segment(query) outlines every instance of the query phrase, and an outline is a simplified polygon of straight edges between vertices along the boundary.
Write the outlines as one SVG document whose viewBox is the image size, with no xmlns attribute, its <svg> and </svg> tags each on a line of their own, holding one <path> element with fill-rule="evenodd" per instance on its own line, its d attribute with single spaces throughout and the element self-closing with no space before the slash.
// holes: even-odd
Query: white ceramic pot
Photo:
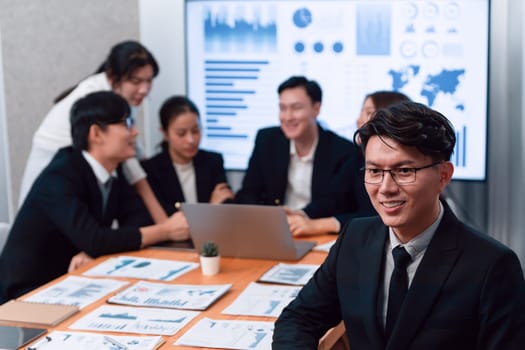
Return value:
<svg viewBox="0 0 525 350">
<path fill-rule="evenodd" d="M 220 269 L 220 256 L 210 257 L 208 257 L 200 256 L 200 261 L 202 274 L 205 275 L 214 275 L 218 273 Z"/>
</svg>

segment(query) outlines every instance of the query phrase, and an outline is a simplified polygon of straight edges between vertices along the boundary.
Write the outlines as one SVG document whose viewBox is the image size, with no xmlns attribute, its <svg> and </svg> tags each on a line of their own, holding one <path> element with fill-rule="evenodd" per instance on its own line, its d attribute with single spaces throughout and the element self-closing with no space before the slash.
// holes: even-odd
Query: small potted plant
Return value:
<svg viewBox="0 0 525 350">
<path fill-rule="evenodd" d="M 212 241 L 208 241 L 203 244 L 200 256 L 201 270 L 204 275 L 214 275 L 218 273 L 220 268 L 220 259 L 218 247 L 216 243 Z"/>
</svg>

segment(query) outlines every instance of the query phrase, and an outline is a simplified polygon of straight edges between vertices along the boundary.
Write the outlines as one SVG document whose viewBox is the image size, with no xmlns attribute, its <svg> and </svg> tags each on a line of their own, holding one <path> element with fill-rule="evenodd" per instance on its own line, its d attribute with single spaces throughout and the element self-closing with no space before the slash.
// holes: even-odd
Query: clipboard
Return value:
<svg viewBox="0 0 525 350">
<path fill-rule="evenodd" d="M 12 300 L 0 306 L 0 322 L 5 323 L 19 323 L 38 326 L 53 327 L 73 315 L 79 312 L 78 306 L 55 304 L 48 304 L 22 301 L 20 300 Z"/>
</svg>

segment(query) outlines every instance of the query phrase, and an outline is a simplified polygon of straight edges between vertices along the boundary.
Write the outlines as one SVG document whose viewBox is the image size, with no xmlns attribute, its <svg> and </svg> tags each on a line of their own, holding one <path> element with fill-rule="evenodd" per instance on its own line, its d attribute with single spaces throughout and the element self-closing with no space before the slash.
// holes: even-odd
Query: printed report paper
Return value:
<svg viewBox="0 0 525 350">
<path fill-rule="evenodd" d="M 85 276 L 125 277 L 129 278 L 146 279 L 168 281 L 172 280 L 198 267 L 198 263 L 179 261 L 157 259 L 126 256 L 120 256 L 118 257 L 109 259 L 101 263 L 84 273 Z"/>
<path fill-rule="evenodd" d="M 257 316 L 278 317 L 284 308 L 295 298 L 302 287 L 296 286 L 282 286 L 262 284 L 252 282 L 236 299 L 230 306 L 223 310 L 223 314 L 243 315 L 252 316 Z"/>
<path fill-rule="evenodd" d="M 154 350 L 164 342 L 163 338 L 159 336 L 122 336 L 112 335 L 110 336 L 102 334 L 79 332 L 54 331 L 30 345 L 27 349 L 48 350 L 61 350 L 65 349 L 86 350 L 91 350 L 95 349 L 100 350 L 123 350 L 127 349 L 132 350 Z"/>
<path fill-rule="evenodd" d="M 267 350 L 271 348 L 271 344 L 274 326 L 273 322 L 251 321 L 227 320 L 216 320 L 207 318 L 203 318 L 195 325 L 178 339 L 173 345 L 177 345 L 229 349 Z"/>
<path fill-rule="evenodd" d="M 232 284 L 212 285 L 180 285 L 140 281 L 110 298 L 108 302 L 119 304 L 140 306 L 153 307 L 183 309 L 204 310 L 231 288 Z"/>
<path fill-rule="evenodd" d="M 83 308 L 128 284 L 128 282 L 111 279 L 99 279 L 75 276 L 70 276 L 65 279 L 23 300 L 25 301 L 52 304 L 58 304 L 78 306 L 79 308 Z"/>
<path fill-rule="evenodd" d="M 131 333 L 165 335 L 173 335 L 200 313 L 196 311 L 176 310 L 153 308 L 142 308 L 122 306 L 103 305 L 78 320 L 69 327 L 71 329 L 95 331 Z"/>
<path fill-rule="evenodd" d="M 285 284 L 298 285 L 302 285 L 306 284 L 313 275 L 319 266 L 320 265 L 308 264 L 291 264 L 279 263 L 273 267 L 265 273 L 260 277 L 259 281 L 263 282 L 267 282 Z"/>
</svg>

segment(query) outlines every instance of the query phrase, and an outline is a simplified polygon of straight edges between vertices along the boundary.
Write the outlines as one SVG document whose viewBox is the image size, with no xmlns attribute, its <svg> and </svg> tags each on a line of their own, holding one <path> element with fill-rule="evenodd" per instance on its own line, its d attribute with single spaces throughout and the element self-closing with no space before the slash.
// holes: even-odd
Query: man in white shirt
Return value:
<svg viewBox="0 0 525 350">
<path fill-rule="evenodd" d="M 292 76 L 278 86 L 279 102 L 279 116 L 280 126 L 261 129 L 257 134 L 254 147 L 241 189 L 235 196 L 238 203 L 273 205 L 284 205 L 291 209 L 305 209 L 315 199 L 320 197 L 327 189 L 330 182 L 346 160 L 356 151 L 351 142 L 321 127 L 317 122 L 322 100 L 322 92 L 318 83 L 301 76 Z"/>
</svg>

